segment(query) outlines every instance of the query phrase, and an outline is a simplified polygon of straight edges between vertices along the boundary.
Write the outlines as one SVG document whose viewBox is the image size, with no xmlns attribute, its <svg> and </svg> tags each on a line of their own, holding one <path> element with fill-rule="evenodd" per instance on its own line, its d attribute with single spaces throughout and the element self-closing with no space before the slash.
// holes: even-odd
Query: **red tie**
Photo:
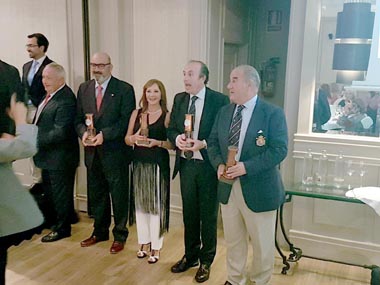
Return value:
<svg viewBox="0 0 380 285">
<path fill-rule="evenodd" d="M 51 97 L 51 94 L 47 94 L 47 95 L 44 100 L 43 102 L 43 106 L 45 106 L 47 104 Z"/>
<path fill-rule="evenodd" d="M 103 94 L 102 93 L 102 89 L 103 89 L 101 85 L 98 85 L 97 90 L 96 103 L 97 109 L 99 112 L 102 101 Z"/>
</svg>

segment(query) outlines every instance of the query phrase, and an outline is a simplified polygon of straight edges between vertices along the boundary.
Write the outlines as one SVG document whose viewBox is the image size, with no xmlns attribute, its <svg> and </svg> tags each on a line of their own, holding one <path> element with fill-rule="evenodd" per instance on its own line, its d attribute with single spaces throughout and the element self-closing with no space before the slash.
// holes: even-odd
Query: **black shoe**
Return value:
<svg viewBox="0 0 380 285">
<path fill-rule="evenodd" d="M 227 281 L 223 284 L 226 285 L 231 285 L 233 284 L 228 281 Z"/>
<path fill-rule="evenodd" d="M 198 261 L 190 262 L 189 263 L 184 255 L 183 258 L 174 265 L 171 268 L 171 272 L 175 273 L 179 273 L 184 272 L 190 268 L 193 267 L 198 266 Z"/>
<path fill-rule="evenodd" d="M 210 266 L 205 264 L 201 264 L 195 276 L 195 280 L 199 283 L 201 283 L 207 281 L 209 279 L 210 271 Z"/>
<path fill-rule="evenodd" d="M 68 237 L 72 236 L 71 235 L 70 233 L 60 233 L 53 231 L 52 231 L 41 239 L 41 242 L 45 243 L 50 242 L 58 241 L 59 240 Z"/>
</svg>

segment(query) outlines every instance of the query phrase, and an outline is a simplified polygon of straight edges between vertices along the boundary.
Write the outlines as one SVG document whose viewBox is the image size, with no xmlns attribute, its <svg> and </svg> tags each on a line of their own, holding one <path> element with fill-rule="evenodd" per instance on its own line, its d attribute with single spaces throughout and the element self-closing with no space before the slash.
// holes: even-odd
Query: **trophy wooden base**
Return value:
<svg viewBox="0 0 380 285">
<path fill-rule="evenodd" d="M 136 143 L 138 145 L 145 145 L 145 146 L 149 145 L 149 141 L 147 140 L 137 140 Z"/>
<path fill-rule="evenodd" d="M 228 178 L 223 175 L 219 178 L 219 182 L 220 181 L 227 184 L 232 185 L 235 181 L 237 179 L 234 179 Z"/>
<path fill-rule="evenodd" d="M 87 138 L 85 141 L 86 145 L 89 146 L 95 146 L 95 144 L 92 140 L 92 138 Z"/>
</svg>

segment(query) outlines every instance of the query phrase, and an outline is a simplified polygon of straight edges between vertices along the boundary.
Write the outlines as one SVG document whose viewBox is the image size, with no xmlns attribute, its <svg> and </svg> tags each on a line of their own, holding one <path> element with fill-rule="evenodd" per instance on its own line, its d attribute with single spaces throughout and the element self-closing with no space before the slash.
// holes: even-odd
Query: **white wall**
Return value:
<svg viewBox="0 0 380 285">
<path fill-rule="evenodd" d="M 79 83 L 83 78 L 82 36 L 81 9 L 80 1 L 70 0 L 18 0 L 15 6 L 15 1 L 9 0 L 0 0 L 1 13 L 0 22 L 2 29 L 2 42 L 0 55 L 1 59 L 15 66 L 19 69 L 21 75 L 22 69 L 22 65 L 30 59 L 26 51 L 25 45 L 27 41 L 27 35 L 37 32 L 43 33 L 48 39 L 50 43 L 47 55 L 52 59 L 64 67 L 68 76 L 68 84 L 75 90 Z"/>
</svg>

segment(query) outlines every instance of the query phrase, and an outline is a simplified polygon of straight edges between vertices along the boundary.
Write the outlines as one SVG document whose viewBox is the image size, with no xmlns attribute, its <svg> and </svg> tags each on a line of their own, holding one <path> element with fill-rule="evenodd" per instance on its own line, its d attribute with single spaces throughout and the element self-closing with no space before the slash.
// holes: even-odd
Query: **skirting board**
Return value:
<svg viewBox="0 0 380 285">
<path fill-rule="evenodd" d="M 380 245 L 369 243 L 360 242 L 332 237 L 324 236 L 311 233 L 294 230 L 290 230 L 289 233 L 290 240 L 294 246 L 302 249 L 303 254 L 310 256 L 329 259 L 333 260 L 365 265 L 380 265 Z"/>
</svg>

